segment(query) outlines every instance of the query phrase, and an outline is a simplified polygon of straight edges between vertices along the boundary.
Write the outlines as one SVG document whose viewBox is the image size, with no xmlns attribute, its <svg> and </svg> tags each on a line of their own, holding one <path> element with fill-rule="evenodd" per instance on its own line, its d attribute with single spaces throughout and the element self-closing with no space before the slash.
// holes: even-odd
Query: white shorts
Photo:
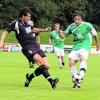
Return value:
<svg viewBox="0 0 100 100">
<path fill-rule="evenodd" d="M 82 58 L 83 56 L 86 60 L 87 59 L 89 52 L 90 51 L 88 51 L 83 48 L 80 49 L 76 51 L 70 51 L 72 52 L 68 55 L 68 59 L 69 58 L 76 60 L 79 60 L 81 56 Z"/>
<path fill-rule="evenodd" d="M 54 52 L 56 55 L 57 56 L 64 56 L 64 48 L 60 48 L 54 47 Z"/>
</svg>

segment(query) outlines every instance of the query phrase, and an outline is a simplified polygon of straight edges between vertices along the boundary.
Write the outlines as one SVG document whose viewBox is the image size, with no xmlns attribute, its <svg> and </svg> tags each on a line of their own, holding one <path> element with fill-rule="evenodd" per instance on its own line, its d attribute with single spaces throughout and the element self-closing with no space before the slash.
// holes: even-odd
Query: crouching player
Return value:
<svg viewBox="0 0 100 100">
<path fill-rule="evenodd" d="M 36 69 L 35 70 L 33 73 L 29 74 L 28 73 L 26 74 L 25 87 L 28 87 L 33 78 L 35 78 L 37 76 L 43 75 L 48 81 L 52 87 L 54 89 L 56 86 L 59 80 L 58 78 L 54 79 L 51 76 L 48 70 L 49 69 L 49 65 L 48 60 L 46 56 L 42 50 L 41 51 L 40 46 L 36 41 L 35 34 L 39 32 L 46 32 L 50 30 L 50 28 L 40 29 L 42 28 L 37 28 L 28 24 L 27 22 L 31 19 L 32 12 L 31 11 L 29 8 L 25 9 L 27 8 L 23 8 L 20 12 L 19 14 L 19 18 L 6 27 L 6 31 L 3 32 L 1 36 L 0 43 L 0 48 L 2 48 L 3 44 L 3 43 L 5 39 L 9 32 L 10 33 L 12 31 L 14 31 L 16 37 L 18 41 L 22 47 L 22 49 L 26 51 L 26 54 L 27 52 L 29 56 L 30 54 L 30 58 L 31 56 L 34 62 L 35 60 L 35 62 L 39 67 Z"/>
</svg>

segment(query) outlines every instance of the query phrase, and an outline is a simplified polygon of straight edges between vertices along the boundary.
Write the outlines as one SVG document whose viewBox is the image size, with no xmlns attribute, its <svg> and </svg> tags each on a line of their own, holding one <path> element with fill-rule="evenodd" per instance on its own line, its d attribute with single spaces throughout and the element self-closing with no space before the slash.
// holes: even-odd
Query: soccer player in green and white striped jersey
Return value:
<svg viewBox="0 0 100 100">
<path fill-rule="evenodd" d="M 64 60 L 64 43 L 63 43 L 65 39 L 66 38 L 62 39 L 62 38 L 59 34 L 59 29 L 61 32 L 61 27 L 59 23 L 56 23 L 54 27 L 55 27 L 54 31 L 51 32 L 50 43 L 51 44 L 52 44 L 54 48 L 54 52 L 58 59 L 58 61 L 61 69 L 62 67 L 63 69 L 64 63 L 65 65 Z"/>
<path fill-rule="evenodd" d="M 63 37 L 67 36 L 66 37 L 71 34 L 74 36 L 73 45 L 72 51 L 71 52 L 68 56 L 69 60 L 70 72 L 72 77 L 72 81 L 74 81 L 74 84 L 73 88 L 80 88 L 80 79 L 81 81 L 84 77 L 84 75 L 87 69 L 87 65 L 86 61 L 90 50 L 91 49 L 92 37 L 93 36 L 96 42 L 96 49 L 99 50 L 100 46 L 99 48 L 99 43 L 96 30 L 95 29 L 91 23 L 85 22 L 83 20 L 82 14 L 80 12 L 76 12 L 76 14 L 75 12 L 73 16 L 74 22 L 75 23 L 70 24 L 64 32 L 64 34 L 65 35 L 59 34 Z M 76 64 L 79 59 L 80 63 L 80 71 L 78 72 L 76 68 Z M 79 77 L 76 77 L 77 76 Z"/>
</svg>

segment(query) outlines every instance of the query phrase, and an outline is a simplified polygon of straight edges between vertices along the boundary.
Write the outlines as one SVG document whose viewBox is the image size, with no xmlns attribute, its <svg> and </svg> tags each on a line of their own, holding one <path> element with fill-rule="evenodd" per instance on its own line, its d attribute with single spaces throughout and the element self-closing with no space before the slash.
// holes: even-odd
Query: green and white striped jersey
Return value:
<svg viewBox="0 0 100 100">
<path fill-rule="evenodd" d="M 57 34 L 55 30 L 51 32 L 51 34 L 53 41 L 53 46 L 59 48 L 64 48 L 64 43 L 63 45 L 62 39 L 59 34 Z"/>
<path fill-rule="evenodd" d="M 67 36 L 71 34 L 73 34 L 74 38 L 73 43 L 74 41 L 74 44 L 72 50 L 75 50 L 73 51 L 80 49 L 81 48 L 85 48 L 86 50 L 90 50 L 91 48 L 92 39 L 92 35 L 97 35 L 96 31 L 95 30 L 95 29 L 91 23 L 86 22 L 82 21 L 82 23 L 78 26 L 74 23 L 73 23 L 67 27 L 67 28 L 64 32 L 65 35 Z"/>
</svg>

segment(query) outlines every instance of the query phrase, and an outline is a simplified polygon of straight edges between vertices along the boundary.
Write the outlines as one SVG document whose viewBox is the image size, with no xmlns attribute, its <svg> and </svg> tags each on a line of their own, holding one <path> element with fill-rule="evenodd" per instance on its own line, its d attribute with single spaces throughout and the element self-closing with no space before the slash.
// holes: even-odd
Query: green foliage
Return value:
<svg viewBox="0 0 100 100">
<path fill-rule="evenodd" d="M 89 0 L 18 0 L 18 2 L 15 1 L 17 0 L 0 0 L 0 26 L 1 28 L 6 24 L 17 18 L 20 10 L 21 9 L 25 6 L 26 6 L 30 7 L 33 13 L 33 18 L 32 18 L 37 25 L 39 26 L 46 27 L 47 24 L 52 27 L 54 23 L 57 22 L 61 23 L 63 26 L 64 27 L 68 24 L 72 22 L 72 15 L 75 10 L 81 10 L 86 18 L 86 20 L 91 22 L 97 25 L 100 25 L 100 19 L 99 21 L 100 15 L 100 11 L 99 13 L 100 5 L 100 1 L 98 0 L 91 0 L 93 1 Z"/>
<path fill-rule="evenodd" d="M 38 23 L 39 23 L 39 26 L 44 28 L 50 26 L 48 27 L 53 27 L 54 25 L 53 26 L 52 20 L 50 20 L 47 18 L 41 18 Z"/>
<path fill-rule="evenodd" d="M 88 2 L 90 2 L 87 8 L 87 12 L 88 10 L 87 15 L 87 20 L 95 24 L 100 26 L 100 0 L 88 0 Z"/>
</svg>

